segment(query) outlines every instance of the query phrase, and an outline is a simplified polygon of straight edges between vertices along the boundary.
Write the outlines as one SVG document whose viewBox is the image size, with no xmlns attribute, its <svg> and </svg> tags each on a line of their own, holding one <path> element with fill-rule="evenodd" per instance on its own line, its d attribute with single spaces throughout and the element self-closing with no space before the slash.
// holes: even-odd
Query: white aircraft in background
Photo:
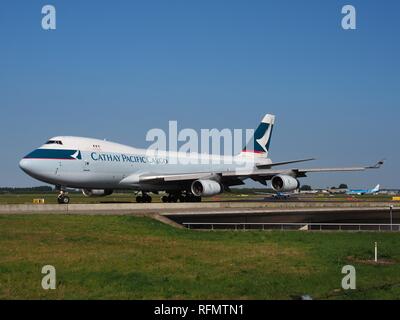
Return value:
<svg viewBox="0 0 400 320">
<path fill-rule="evenodd" d="M 41 181 L 55 185 L 60 192 L 58 198 L 59 204 L 68 204 L 70 200 L 65 191 L 66 188 L 72 188 L 81 189 L 85 196 L 104 196 L 111 195 L 115 189 L 131 189 L 142 193 L 136 197 L 137 202 L 151 202 L 150 192 L 155 193 L 165 191 L 168 195 L 162 197 L 162 202 L 190 202 L 201 201 L 201 197 L 213 196 L 226 191 L 232 186 L 243 185 L 246 179 L 251 179 L 267 186 L 267 181 L 271 180 L 272 187 L 277 193 L 289 192 L 298 189 L 300 185 L 298 178 L 306 177 L 306 173 L 319 172 L 352 171 L 360 171 L 379 168 L 383 161 L 371 166 L 345 168 L 281 169 L 275 169 L 279 166 L 313 160 L 309 159 L 296 160 L 273 163 L 268 157 L 275 116 L 267 114 L 255 132 L 253 140 L 247 145 L 241 153 L 235 156 L 223 156 L 161 151 L 150 152 L 145 149 L 139 149 L 103 140 L 79 137 L 62 136 L 52 138 L 43 145 L 26 156 L 20 162 L 20 168 L 30 176 Z M 189 164 L 188 158 L 199 158 L 198 164 Z M 201 160 L 205 157 L 209 160 L 204 165 Z M 243 163 L 238 166 L 237 160 Z"/>
</svg>

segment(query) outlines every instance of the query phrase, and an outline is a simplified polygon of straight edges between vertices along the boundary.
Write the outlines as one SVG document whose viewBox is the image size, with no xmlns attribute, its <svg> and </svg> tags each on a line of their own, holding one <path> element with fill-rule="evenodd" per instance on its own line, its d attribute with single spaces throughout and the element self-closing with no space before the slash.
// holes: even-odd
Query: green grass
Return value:
<svg viewBox="0 0 400 320">
<path fill-rule="evenodd" d="M 206 232 L 175 229 L 148 218 L 139 218 L 128 216 L 63 216 L 41 215 L 29 216 L 18 215 L 14 216 L 0 216 L 0 299 L 289 299 L 304 294 L 309 294 L 317 299 L 400 299 L 400 234 L 381 233 L 243 232 Z M 355 265 L 357 272 L 357 290 L 349 292 L 341 291 L 342 267 L 347 264 Z M 57 271 L 57 290 L 47 292 L 41 288 L 41 267 L 48 264 L 55 266 Z M 373 244 L 378 241 L 380 255 L 391 263 L 384 265 L 376 265 L 364 262 L 373 257 Z"/>
<path fill-rule="evenodd" d="M 86 197 L 79 193 L 70 193 L 71 204 L 82 204 L 105 203 L 136 203 L 134 192 L 130 193 L 115 193 L 106 197 Z M 0 194 L 0 204 L 32 204 L 33 199 L 45 199 L 46 204 L 57 204 L 57 192 L 53 193 L 22 194 Z M 205 201 L 224 201 L 262 198 L 260 196 L 250 195 L 243 196 L 240 194 L 233 194 L 227 193 L 214 197 L 202 199 Z M 153 202 L 160 202 L 161 195 L 153 195 Z"/>
<path fill-rule="evenodd" d="M 57 204 L 57 192 L 53 193 L 22 194 L 0 194 L 0 204 L 32 204 L 33 199 L 45 199 L 46 204 Z M 70 193 L 71 203 L 86 203 L 93 204 L 91 203 L 114 202 L 135 202 L 135 198 L 134 194 L 117 193 L 110 196 L 104 197 L 86 197 L 79 193 Z M 157 197 L 153 199 L 156 200 Z"/>
</svg>

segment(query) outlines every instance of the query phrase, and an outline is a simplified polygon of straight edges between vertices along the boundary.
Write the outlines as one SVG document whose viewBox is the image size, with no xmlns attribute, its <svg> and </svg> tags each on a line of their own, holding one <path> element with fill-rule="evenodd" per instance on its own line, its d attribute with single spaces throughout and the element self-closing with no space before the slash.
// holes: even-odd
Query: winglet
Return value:
<svg viewBox="0 0 400 320">
<path fill-rule="evenodd" d="M 372 166 L 366 168 L 368 169 L 377 169 L 381 168 L 381 167 L 384 163 L 385 159 L 383 159 L 379 161 L 375 164 Z"/>
</svg>

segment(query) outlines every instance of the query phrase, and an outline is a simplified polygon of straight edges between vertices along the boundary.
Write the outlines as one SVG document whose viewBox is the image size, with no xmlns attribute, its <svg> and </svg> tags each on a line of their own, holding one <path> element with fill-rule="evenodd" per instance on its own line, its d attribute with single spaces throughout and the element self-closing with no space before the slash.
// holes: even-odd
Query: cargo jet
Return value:
<svg viewBox="0 0 400 320">
<path fill-rule="evenodd" d="M 347 168 L 276 169 L 280 166 L 313 160 L 315 159 L 304 159 L 273 163 L 268 157 L 275 116 L 266 114 L 253 137 L 240 154 L 233 156 L 207 155 L 196 153 L 185 153 L 139 149 L 112 142 L 88 138 L 64 136 L 52 138 L 43 145 L 26 156 L 19 163 L 20 168 L 33 178 L 56 186 L 59 191 L 58 200 L 59 204 L 68 204 L 70 201 L 65 188 L 81 189 L 85 196 L 107 196 L 119 189 L 130 189 L 137 192 L 136 202 L 152 202 L 150 193 L 167 192 L 162 198 L 162 202 L 200 202 L 202 197 L 214 196 L 228 190 L 233 186 L 243 185 L 246 179 L 251 179 L 265 185 L 270 181 L 273 189 L 278 193 L 294 191 L 300 187 L 299 178 L 306 177 L 306 173 L 319 172 L 356 171 L 381 168 L 383 160 L 372 166 L 351 167 Z M 200 160 L 193 165 L 193 159 Z M 208 161 L 202 162 L 206 156 Z"/>
</svg>

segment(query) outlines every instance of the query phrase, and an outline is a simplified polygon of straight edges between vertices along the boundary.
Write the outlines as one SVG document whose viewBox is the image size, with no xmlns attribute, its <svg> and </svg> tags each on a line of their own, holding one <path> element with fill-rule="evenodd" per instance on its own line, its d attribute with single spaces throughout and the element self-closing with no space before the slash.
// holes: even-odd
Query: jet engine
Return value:
<svg viewBox="0 0 400 320">
<path fill-rule="evenodd" d="M 299 188 L 300 187 L 300 183 L 297 179 L 292 177 L 293 176 L 285 175 L 277 175 L 273 177 L 271 181 L 272 187 L 275 191 L 280 192 L 288 192 L 293 191 Z"/>
<path fill-rule="evenodd" d="M 113 193 L 113 190 L 107 189 L 82 189 L 82 192 L 84 196 L 89 197 L 102 197 L 110 195 Z"/>
<path fill-rule="evenodd" d="M 222 192 L 222 188 L 221 184 L 213 180 L 197 180 L 193 182 L 191 186 L 191 193 L 198 197 L 205 196 L 211 196 L 216 195 Z"/>
</svg>

